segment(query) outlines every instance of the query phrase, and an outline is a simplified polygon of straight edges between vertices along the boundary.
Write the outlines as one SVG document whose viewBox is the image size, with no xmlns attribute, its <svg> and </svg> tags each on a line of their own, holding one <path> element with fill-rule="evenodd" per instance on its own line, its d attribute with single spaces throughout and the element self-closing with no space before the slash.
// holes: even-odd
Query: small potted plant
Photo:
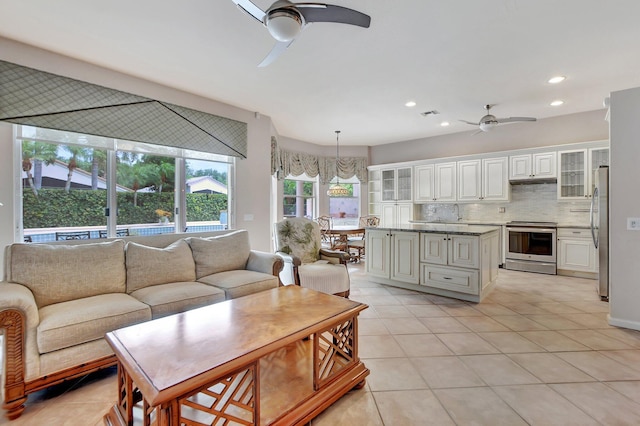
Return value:
<svg viewBox="0 0 640 426">
<path fill-rule="evenodd" d="M 164 224 L 168 224 L 172 213 L 161 209 L 158 209 L 154 211 L 159 217 L 159 223 Z"/>
</svg>

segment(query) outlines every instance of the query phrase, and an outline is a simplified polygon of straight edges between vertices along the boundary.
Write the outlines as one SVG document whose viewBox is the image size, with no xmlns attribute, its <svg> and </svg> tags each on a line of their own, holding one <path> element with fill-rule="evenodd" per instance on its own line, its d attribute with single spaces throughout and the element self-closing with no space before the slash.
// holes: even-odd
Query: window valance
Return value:
<svg viewBox="0 0 640 426">
<path fill-rule="evenodd" d="M 0 60 L 0 120 L 14 123 L 133 141 L 163 145 L 216 154 L 247 158 L 247 124 L 180 106 L 33 69 Z"/>
<path fill-rule="evenodd" d="M 297 176 L 304 174 L 310 177 L 320 176 L 320 181 L 323 185 L 329 183 L 336 175 L 336 157 L 321 157 L 309 154 L 289 151 L 282 149 L 278 147 L 276 138 L 272 137 L 271 148 L 271 157 L 272 174 L 274 174 L 281 180 L 290 175 Z M 362 183 L 367 183 L 367 157 L 340 157 L 337 166 L 338 177 L 342 179 L 348 179 L 354 176 Z"/>
</svg>

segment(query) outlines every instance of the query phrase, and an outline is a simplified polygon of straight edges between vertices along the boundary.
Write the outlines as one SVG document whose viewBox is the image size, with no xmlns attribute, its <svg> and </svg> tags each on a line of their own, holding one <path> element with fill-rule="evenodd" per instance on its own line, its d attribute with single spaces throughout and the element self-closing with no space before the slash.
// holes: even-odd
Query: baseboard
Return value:
<svg viewBox="0 0 640 426">
<path fill-rule="evenodd" d="M 631 321 L 612 317 L 609 313 L 608 318 L 608 320 L 609 324 L 614 326 L 619 327 L 636 330 L 640 331 L 640 322 L 636 321 Z"/>
</svg>

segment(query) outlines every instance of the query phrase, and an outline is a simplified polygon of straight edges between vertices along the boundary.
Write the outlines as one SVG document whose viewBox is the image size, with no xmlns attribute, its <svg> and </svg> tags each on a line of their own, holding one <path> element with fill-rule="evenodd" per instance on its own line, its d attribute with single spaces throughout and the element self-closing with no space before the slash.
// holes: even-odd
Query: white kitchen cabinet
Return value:
<svg viewBox="0 0 640 426">
<path fill-rule="evenodd" d="M 478 236 L 472 236 L 449 234 L 423 233 L 420 240 L 421 248 L 421 254 L 420 261 L 437 264 L 473 268 L 479 268 Z"/>
<path fill-rule="evenodd" d="M 415 232 L 406 232 L 386 230 L 367 230 L 366 235 L 367 258 L 366 267 L 367 273 L 372 276 L 413 284 L 419 284 L 419 234 Z"/>
<path fill-rule="evenodd" d="M 380 217 L 381 213 L 381 208 L 380 204 L 381 200 L 381 170 L 369 170 L 368 175 L 368 214 Z"/>
<path fill-rule="evenodd" d="M 397 225 L 405 225 L 409 224 L 413 217 L 413 203 L 382 203 L 380 208 L 381 212 L 380 219 L 381 217 L 380 226 L 383 227 L 394 227 Z"/>
<path fill-rule="evenodd" d="M 454 202 L 457 200 L 456 193 L 456 162 L 447 162 L 445 163 L 439 163 L 416 166 L 414 171 L 415 179 L 414 185 L 415 189 L 414 201 L 419 202 L 437 201 L 442 202 Z"/>
<path fill-rule="evenodd" d="M 558 257 L 557 266 L 558 274 L 577 275 L 572 272 L 598 273 L 598 253 L 593 243 L 590 229 L 576 228 L 559 228 L 557 232 L 558 236 Z"/>
<path fill-rule="evenodd" d="M 459 161 L 457 164 L 457 169 L 458 175 L 457 180 L 458 186 L 457 201 L 509 201 L 508 164 L 508 157 L 493 158 Z"/>
<path fill-rule="evenodd" d="M 521 180 L 544 179 L 552 179 L 557 177 L 557 173 L 556 160 L 557 156 L 556 152 L 547 152 L 543 153 L 539 153 L 515 155 L 509 157 L 509 180 L 514 181 Z"/>
<path fill-rule="evenodd" d="M 594 185 L 594 172 L 600 165 L 608 165 L 609 161 L 609 148 L 592 148 L 590 149 L 584 149 L 564 151 L 559 151 L 559 162 L 558 199 L 565 200 L 578 200 L 592 197 Z"/>
<path fill-rule="evenodd" d="M 381 169 L 381 186 L 382 192 L 381 201 L 384 202 L 412 202 L 412 166 L 399 168 L 387 169 Z"/>
</svg>

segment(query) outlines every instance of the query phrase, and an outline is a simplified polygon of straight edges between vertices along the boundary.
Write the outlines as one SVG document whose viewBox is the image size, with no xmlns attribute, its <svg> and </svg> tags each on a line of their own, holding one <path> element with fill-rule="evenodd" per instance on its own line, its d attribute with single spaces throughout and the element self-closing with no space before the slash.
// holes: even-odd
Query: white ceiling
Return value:
<svg viewBox="0 0 640 426">
<path fill-rule="evenodd" d="M 369 14 L 373 18 L 369 30 L 347 25 L 320 23 L 309 25 L 291 47 L 275 63 L 265 68 L 255 67 L 275 44 L 265 28 L 235 7 L 231 0 L 109 0 L 40 0 L 18 1 L 0 0 L 0 35 L 15 40 L 270 116 L 280 135 L 317 144 L 335 144 L 334 130 L 341 129 L 340 142 L 346 145 L 375 145 L 474 129 L 458 120 L 479 121 L 485 104 L 497 104 L 492 111 L 497 117 L 522 116 L 547 117 L 601 109 L 604 98 L 612 91 L 640 86 L 640 1 L 636 0 L 334 0 L 330 2 Z M 559 74 L 568 77 L 559 86 L 546 83 L 549 77 Z M 441 115 L 424 117 L 419 112 L 436 109 Z M 256 5 L 266 10 L 271 0 L 254 0 Z M 548 106 L 556 98 L 566 101 L 561 107 Z M 410 99 L 418 103 L 413 109 L 403 106 Z M 515 123 L 508 126 L 532 126 L 536 123 Z M 452 124 L 445 129 L 438 124 L 446 120 Z"/>
</svg>

